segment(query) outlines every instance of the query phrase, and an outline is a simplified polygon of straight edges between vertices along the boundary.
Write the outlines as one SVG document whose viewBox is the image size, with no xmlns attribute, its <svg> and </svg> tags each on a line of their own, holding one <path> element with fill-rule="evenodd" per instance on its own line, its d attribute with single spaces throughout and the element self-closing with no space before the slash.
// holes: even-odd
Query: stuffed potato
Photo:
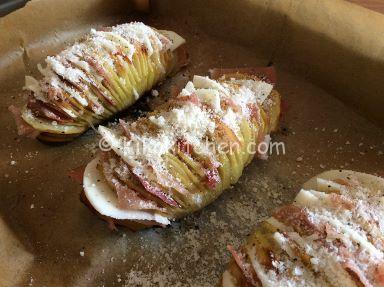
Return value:
<svg viewBox="0 0 384 287">
<path fill-rule="evenodd" d="M 46 68 L 38 67 L 43 77 L 38 82 L 34 77 L 27 76 L 25 89 L 29 97 L 27 104 L 19 111 L 14 107 L 9 108 L 17 115 L 17 122 L 20 134 L 32 134 L 37 135 L 39 139 L 46 141 L 68 141 L 81 134 L 93 125 L 97 124 L 132 105 L 142 94 L 187 63 L 187 57 L 183 38 L 171 31 L 156 30 L 139 22 L 133 22 L 103 29 L 98 31 L 94 30 L 81 41 L 66 49 L 57 55 L 46 59 Z"/>
<path fill-rule="evenodd" d="M 225 75 L 216 81 L 207 77 L 195 76 L 178 95 L 170 100 L 154 112 L 132 123 L 120 122 L 119 128 L 115 130 L 100 126 L 99 131 L 105 142 L 109 144 L 111 150 L 101 152 L 98 157 L 88 164 L 85 170 L 83 183 L 84 189 L 83 199 L 103 218 L 135 229 L 155 225 L 165 226 L 173 220 L 200 209 L 216 199 L 224 190 L 237 182 L 243 170 L 257 152 L 257 144 L 263 142 L 277 127 L 280 111 L 280 97 L 271 84 L 266 83 L 254 75 L 235 73 Z"/>
<path fill-rule="evenodd" d="M 239 251 L 235 251 L 231 246 L 228 247 L 234 258 L 228 269 L 224 272 L 220 285 L 224 287 L 253 286 L 384 286 L 383 205 L 384 179 L 372 175 L 350 171 L 340 170 L 333 170 L 318 175 L 305 184 L 295 199 L 294 203 L 280 208 L 274 212 L 273 216 L 260 224 L 257 228 L 255 233 L 249 237 L 248 241 Z"/>
</svg>

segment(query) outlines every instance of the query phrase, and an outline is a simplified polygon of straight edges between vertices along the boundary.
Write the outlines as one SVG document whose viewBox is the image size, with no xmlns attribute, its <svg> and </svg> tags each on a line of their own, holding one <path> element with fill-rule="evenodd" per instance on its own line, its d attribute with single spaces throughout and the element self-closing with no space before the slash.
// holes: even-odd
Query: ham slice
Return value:
<svg viewBox="0 0 384 287">
<path fill-rule="evenodd" d="M 125 180 L 127 180 L 133 176 L 130 172 L 128 168 L 124 168 L 124 163 L 120 161 L 118 164 L 121 170 L 119 175 L 111 166 L 109 161 L 104 160 L 101 165 L 103 173 L 110 186 L 114 187 L 117 195 L 117 204 L 118 208 L 130 210 L 161 210 L 154 201 L 143 197 L 135 190 L 122 183 Z M 102 157 L 107 160 L 107 153 L 103 153 Z"/>
<path fill-rule="evenodd" d="M 144 176 L 137 172 L 133 171 L 133 172 L 137 178 L 141 183 L 145 189 L 147 191 L 151 194 L 160 199 L 164 202 L 170 206 L 174 207 L 178 207 L 179 206 L 177 202 L 171 197 L 167 194 L 163 192 L 160 188 L 150 183 L 150 181 L 144 177 Z"/>
<path fill-rule="evenodd" d="M 313 223 L 311 221 L 305 209 L 291 204 L 292 205 L 287 205 L 280 208 L 274 212 L 273 217 L 286 225 L 290 226 L 297 232 L 301 235 L 308 236 L 313 234 L 319 231 L 317 226 Z"/>
<path fill-rule="evenodd" d="M 23 135 L 34 139 L 35 138 L 40 134 L 40 132 L 36 130 L 31 126 L 24 121 L 21 116 L 21 112 L 20 108 L 14 107 L 16 106 L 11 105 L 8 109 L 13 115 L 14 116 L 18 131 L 18 135 Z"/>
<path fill-rule="evenodd" d="M 233 246 L 229 245 L 227 247 L 228 250 L 232 255 L 238 267 L 239 267 L 247 281 L 250 285 L 255 287 L 260 286 L 260 282 L 254 270 L 250 264 L 246 262 L 246 260 L 243 254 L 239 253 L 234 250 Z"/>
<path fill-rule="evenodd" d="M 377 285 L 377 286 L 384 287 L 384 263 L 380 263 L 382 264 L 378 264 L 375 271 L 376 271 L 375 276 L 375 281 Z"/>
<path fill-rule="evenodd" d="M 116 181 L 114 185 L 114 187 L 117 193 L 118 201 L 118 207 L 124 209 L 140 210 L 143 209 L 157 209 L 156 205 L 152 202 L 142 199 L 134 190 L 129 188 L 121 183 L 117 181 Z"/>
<path fill-rule="evenodd" d="M 343 265 L 344 269 L 348 272 L 353 279 L 359 286 L 369 287 L 373 287 L 373 286 L 366 277 L 363 271 L 358 267 L 356 263 L 351 260 L 347 260 Z"/>
</svg>

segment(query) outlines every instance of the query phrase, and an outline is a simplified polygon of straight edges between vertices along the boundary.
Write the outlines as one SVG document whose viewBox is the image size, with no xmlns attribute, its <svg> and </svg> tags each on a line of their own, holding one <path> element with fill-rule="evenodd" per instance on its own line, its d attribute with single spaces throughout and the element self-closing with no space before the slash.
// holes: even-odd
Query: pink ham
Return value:
<svg viewBox="0 0 384 287">
<path fill-rule="evenodd" d="M 208 188 L 213 189 L 215 188 L 220 181 L 221 180 L 219 174 L 218 170 L 216 169 L 205 169 L 206 180 L 206 184 Z"/>
<path fill-rule="evenodd" d="M 170 174 L 155 167 L 156 166 L 151 166 L 152 170 L 153 170 L 158 181 L 161 186 L 166 187 L 172 188 L 181 194 L 187 194 L 188 192 L 180 181 L 176 179 Z"/>
<path fill-rule="evenodd" d="M 119 126 L 123 129 L 124 133 L 125 136 L 128 137 L 128 141 L 130 138 L 130 131 L 129 124 L 123 120 L 121 119 L 119 119 Z"/>
<path fill-rule="evenodd" d="M 215 163 L 210 159 L 204 160 L 202 161 L 198 159 L 195 160 L 199 161 L 202 165 L 204 170 L 205 178 L 205 182 L 206 186 L 210 189 L 214 189 L 221 180 L 218 169 L 219 165 Z M 192 154 L 194 150 L 192 145 L 188 143 L 185 139 L 178 139 L 176 143 L 179 150 L 186 154 L 192 161 L 191 154 Z"/>
<path fill-rule="evenodd" d="M 224 98 L 220 101 L 222 102 L 223 105 L 223 103 L 229 107 L 235 112 L 239 112 L 241 108 L 239 108 L 241 107 L 232 100 L 234 99 L 228 98 Z"/>
<path fill-rule="evenodd" d="M 167 204 L 173 207 L 179 207 L 178 203 L 171 197 L 167 194 L 163 192 L 160 188 L 153 185 L 142 175 L 140 173 L 133 171 L 133 173 L 144 187 L 146 191 L 158 198 Z"/>
<path fill-rule="evenodd" d="M 118 207 L 122 209 L 142 210 L 149 209 L 153 210 L 158 209 L 159 209 L 154 202 L 147 200 L 141 198 L 136 191 L 133 190 L 116 180 L 114 183 L 114 187 L 117 193 L 118 201 Z"/>
<path fill-rule="evenodd" d="M 186 96 L 181 96 L 177 97 L 177 100 L 183 102 L 190 102 L 197 106 L 201 106 L 201 104 L 200 100 L 196 94 L 194 92 L 193 94 Z"/>
<path fill-rule="evenodd" d="M 39 117 L 47 119 L 52 121 L 56 121 L 59 123 L 68 123 L 73 121 L 72 119 L 62 112 L 58 110 L 52 106 L 41 101 L 33 99 L 28 100 L 27 108 L 31 110 L 33 114 L 37 115 Z"/>
<path fill-rule="evenodd" d="M 361 283 L 358 285 L 361 285 L 365 287 L 373 287 L 373 286 L 366 277 L 363 271 L 359 268 L 355 262 L 351 260 L 347 260 L 343 265 L 343 267 L 350 275 L 356 283 Z"/>
<path fill-rule="evenodd" d="M 206 181 L 205 181 L 208 188 L 213 189 L 214 189 L 221 180 L 218 169 L 220 165 L 216 162 L 215 162 L 211 160 L 213 159 L 209 158 L 202 163 L 205 169 L 204 170 L 205 175 L 206 177 Z"/>
<path fill-rule="evenodd" d="M 228 250 L 232 255 L 238 267 L 239 267 L 247 281 L 250 285 L 255 287 L 260 286 L 260 281 L 257 276 L 257 275 L 250 264 L 246 262 L 245 256 L 241 253 L 235 251 L 233 247 L 234 246 L 228 245 L 227 248 Z"/>
<path fill-rule="evenodd" d="M 286 225 L 290 226 L 297 232 L 301 235 L 308 236 L 320 231 L 318 229 L 315 225 L 310 219 L 305 209 L 291 204 L 292 205 L 287 205 L 280 208 L 274 212 L 273 216 L 278 220 Z"/>
<path fill-rule="evenodd" d="M 375 271 L 375 281 L 378 287 L 384 287 L 384 263 L 380 263 L 382 264 L 378 264 Z"/>
<path fill-rule="evenodd" d="M 18 131 L 18 135 L 24 135 L 31 138 L 36 138 L 39 134 L 40 132 L 36 130 L 22 119 L 21 114 L 21 110 L 18 108 L 12 105 L 7 109 L 14 115 L 12 116 L 14 116 Z"/>
<path fill-rule="evenodd" d="M 193 151 L 193 149 L 191 145 L 184 139 L 177 139 L 176 144 L 178 149 L 182 152 L 188 155 L 190 155 Z"/>
<path fill-rule="evenodd" d="M 345 196 L 334 193 L 332 193 L 328 196 L 330 196 L 330 203 L 333 207 L 337 208 L 348 209 L 346 210 L 351 210 L 356 206 L 356 202 L 349 198 Z"/>
<path fill-rule="evenodd" d="M 155 202 L 149 199 L 142 198 L 139 193 L 135 190 L 125 185 L 120 181 L 125 179 L 122 179 L 117 175 L 111 167 L 107 160 L 106 162 L 104 158 L 107 158 L 107 153 L 102 153 L 102 157 L 104 160 L 102 163 L 103 174 L 109 185 L 113 187 L 117 194 L 118 200 L 118 204 L 119 208 L 126 209 L 130 209 L 139 210 L 143 209 L 160 210 L 161 208 L 157 206 Z M 124 176 L 128 178 L 133 175 L 130 173 Z M 119 162 L 120 166 L 124 162 Z"/>
</svg>

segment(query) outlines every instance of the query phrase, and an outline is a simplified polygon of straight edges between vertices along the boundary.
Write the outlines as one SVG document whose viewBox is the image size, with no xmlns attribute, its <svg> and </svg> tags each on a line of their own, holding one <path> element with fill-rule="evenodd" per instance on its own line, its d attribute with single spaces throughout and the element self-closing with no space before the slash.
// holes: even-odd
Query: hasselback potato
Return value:
<svg viewBox="0 0 384 287">
<path fill-rule="evenodd" d="M 103 150 L 85 169 L 83 185 L 84 189 L 83 200 L 104 219 L 128 226 L 134 229 L 154 225 L 167 225 L 173 220 L 200 209 L 213 201 L 226 189 L 237 182 L 245 167 L 253 158 L 257 152 L 257 145 L 268 139 L 270 133 L 276 129 L 280 113 L 280 97 L 270 84 L 253 75 L 241 73 L 226 74 L 216 81 L 207 77 L 195 76 L 179 94 L 153 112 L 132 123 L 120 122 L 118 128 L 112 129 L 100 126 L 99 131 L 103 142 L 108 144 L 111 150 Z"/>
<path fill-rule="evenodd" d="M 164 79 L 168 75 L 176 71 L 188 62 L 183 38 L 171 31 L 156 30 L 139 22 L 133 22 L 99 30 L 94 30 L 81 41 L 64 50 L 55 56 L 46 58 L 46 68 L 38 67 L 43 77 L 39 81 L 27 75 L 25 88 L 28 98 L 27 104 L 19 111 L 13 106 L 9 109 L 15 114 L 20 134 L 30 134 L 46 141 L 68 141 L 81 134 L 93 125 L 97 124 L 132 105 L 142 94 Z"/>
<path fill-rule="evenodd" d="M 279 286 L 384 286 L 383 205 L 384 179 L 373 175 L 345 170 L 331 170 L 323 173 L 313 178 L 305 184 L 296 197 L 293 203 L 279 208 L 273 213 L 272 217 L 262 222 L 241 249 L 237 252 L 233 247 L 227 246 L 233 257 L 232 262 L 224 273 L 219 285 L 224 287 Z"/>
</svg>

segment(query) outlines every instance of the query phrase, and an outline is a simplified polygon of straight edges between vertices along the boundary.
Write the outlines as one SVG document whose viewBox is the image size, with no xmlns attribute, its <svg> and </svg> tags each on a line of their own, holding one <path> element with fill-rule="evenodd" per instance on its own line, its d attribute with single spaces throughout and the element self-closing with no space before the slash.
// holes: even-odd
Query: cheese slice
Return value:
<svg viewBox="0 0 384 287">
<path fill-rule="evenodd" d="M 171 40 L 172 44 L 170 48 L 170 49 L 172 52 L 182 45 L 186 42 L 186 40 L 178 34 L 172 31 L 164 30 L 160 30 L 158 31 L 169 39 Z"/>
</svg>

